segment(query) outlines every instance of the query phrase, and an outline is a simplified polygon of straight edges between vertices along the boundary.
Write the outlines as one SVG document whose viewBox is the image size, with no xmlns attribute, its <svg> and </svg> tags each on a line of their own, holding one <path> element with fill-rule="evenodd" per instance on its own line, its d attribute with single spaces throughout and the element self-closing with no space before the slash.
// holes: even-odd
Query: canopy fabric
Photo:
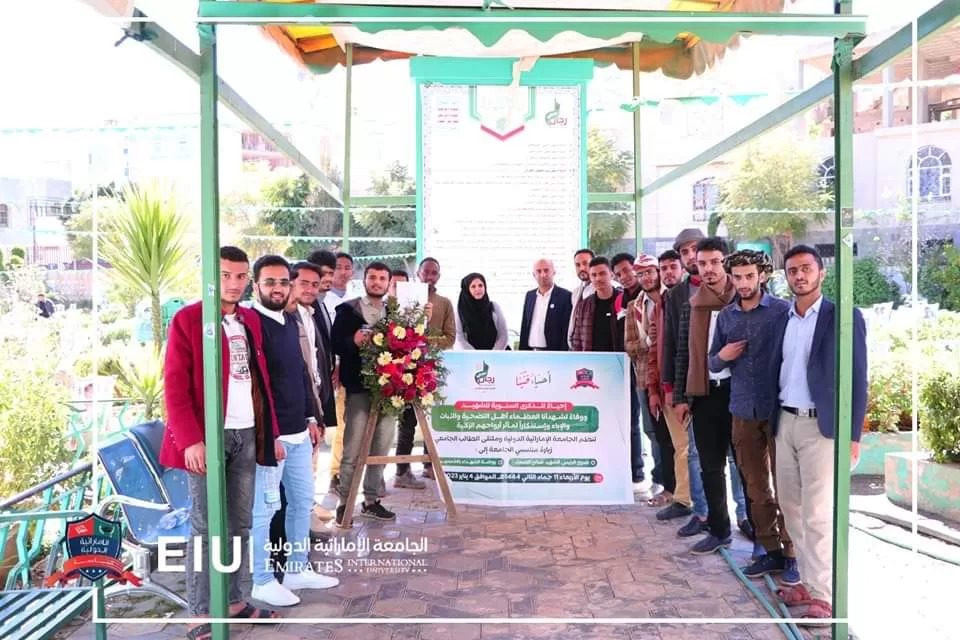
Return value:
<svg viewBox="0 0 960 640">
<path fill-rule="evenodd" d="M 670 77 L 681 79 L 704 73 L 723 57 L 727 49 L 738 46 L 740 36 L 736 35 L 724 42 L 708 42 L 692 33 L 677 33 L 670 41 L 634 31 L 614 32 L 582 26 L 576 29 L 543 31 L 512 29 L 483 34 L 457 26 L 440 29 L 392 29 L 388 26 L 364 24 L 262 25 L 262 31 L 303 67 L 316 73 L 325 73 L 346 63 L 345 47 L 349 43 L 353 45 L 353 64 L 364 64 L 379 60 L 405 59 L 417 55 L 468 57 L 524 57 L 591 58 L 599 65 L 630 69 L 633 63 L 631 43 L 640 42 L 640 72 L 661 72 Z M 788 0 L 556 0 L 548 3 L 543 0 L 505 0 L 506 5 L 518 9 L 541 8 L 595 10 L 699 11 L 759 13 L 780 13 Z M 411 7 L 475 7 L 500 4 L 494 0 L 348 0 L 351 5 L 391 5 Z M 289 3 L 311 3 L 315 0 L 241 0 Z M 509 16 L 508 10 L 500 7 L 497 15 Z"/>
</svg>

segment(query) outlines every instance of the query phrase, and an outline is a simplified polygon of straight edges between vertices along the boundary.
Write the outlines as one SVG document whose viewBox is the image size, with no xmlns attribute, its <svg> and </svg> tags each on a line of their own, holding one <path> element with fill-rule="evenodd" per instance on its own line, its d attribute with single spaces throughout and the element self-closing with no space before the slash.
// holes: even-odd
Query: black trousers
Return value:
<svg viewBox="0 0 960 640">
<path fill-rule="evenodd" d="M 732 446 L 732 417 L 729 411 L 730 389 L 729 381 L 715 387 L 711 381 L 708 395 L 694 398 L 692 406 L 694 439 L 700 458 L 702 480 L 708 508 L 708 524 L 712 535 L 721 539 L 727 538 L 732 533 L 726 491 L 726 473 L 728 454 Z"/>
<path fill-rule="evenodd" d="M 412 452 L 417 424 L 416 413 L 411 405 L 406 405 L 400 415 L 398 422 L 398 433 L 396 449 L 396 455 L 410 455 Z M 397 475 L 402 475 L 406 473 L 410 470 L 410 465 L 406 463 L 397 463 Z M 424 465 L 425 469 L 431 466 L 429 462 Z M 426 449 L 424 446 L 424 451 L 426 454 Z"/>
</svg>

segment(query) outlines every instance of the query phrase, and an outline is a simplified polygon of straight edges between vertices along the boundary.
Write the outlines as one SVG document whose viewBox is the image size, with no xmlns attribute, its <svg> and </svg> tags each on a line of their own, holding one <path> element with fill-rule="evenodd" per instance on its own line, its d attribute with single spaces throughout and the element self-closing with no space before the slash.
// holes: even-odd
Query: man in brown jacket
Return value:
<svg viewBox="0 0 960 640">
<path fill-rule="evenodd" d="M 666 289 L 661 283 L 657 259 L 649 255 L 640 255 L 633 264 L 642 292 L 639 297 L 628 303 L 625 318 L 625 349 L 634 366 L 639 394 L 639 409 L 645 432 L 650 440 L 654 465 L 652 476 L 653 483 L 660 486 L 661 491 L 652 490 L 653 495 L 647 502 L 648 506 L 663 507 L 672 503 L 676 482 L 673 459 L 674 453 L 664 416 L 660 413 L 654 416 L 650 410 L 646 385 L 646 373 L 649 347 L 652 343 L 649 337 L 650 327 L 657 305 Z"/>
<path fill-rule="evenodd" d="M 453 306 L 451 301 L 437 292 L 436 286 L 440 278 L 440 264 L 434 257 L 426 257 L 419 264 L 417 276 L 420 281 L 428 284 L 428 302 L 431 307 L 430 318 L 428 325 L 428 337 L 432 340 L 442 349 L 447 350 L 453 347 L 456 336 L 456 323 Z M 434 479 L 435 477 L 430 463 L 425 463 L 422 478 Z"/>
</svg>

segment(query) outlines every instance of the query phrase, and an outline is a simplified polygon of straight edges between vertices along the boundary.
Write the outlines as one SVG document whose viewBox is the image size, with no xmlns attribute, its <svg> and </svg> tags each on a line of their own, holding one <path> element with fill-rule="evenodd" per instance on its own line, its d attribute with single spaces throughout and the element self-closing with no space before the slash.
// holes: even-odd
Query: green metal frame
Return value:
<svg viewBox="0 0 960 640">
<path fill-rule="evenodd" d="M 852 148 L 852 84 L 911 47 L 911 28 L 906 26 L 857 61 L 852 61 L 852 45 L 864 31 L 864 21 L 849 14 L 849 0 L 836 0 L 835 17 L 738 14 L 727 16 L 704 13 L 670 12 L 546 11 L 483 12 L 476 9 L 424 9 L 316 4 L 241 3 L 200 1 L 201 31 L 199 64 L 169 41 L 156 49 L 200 80 L 201 92 L 203 305 L 204 331 L 205 406 L 221 407 L 221 361 L 218 256 L 217 100 L 225 85 L 216 76 L 215 22 L 241 22 L 249 24 L 331 21 L 362 23 L 364 30 L 466 27 L 484 41 L 509 28 L 522 28 L 535 35 L 557 30 L 552 24 L 575 23 L 582 34 L 610 33 L 615 21 L 621 34 L 624 26 L 672 40 L 676 33 L 694 30 L 700 38 L 725 40 L 734 33 L 823 36 L 835 37 L 834 76 L 818 84 L 641 190 L 638 158 L 635 165 L 637 185 L 633 193 L 589 194 L 588 202 L 634 202 L 638 209 L 643 196 L 655 191 L 829 97 L 832 91 L 837 106 L 835 227 L 837 235 L 837 263 L 838 285 L 837 424 L 851 424 L 849 392 L 852 387 L 852 248 L 845 243 L 853 229 L 851 152 Z M 834 616 L 847 618 L 847 506 L 849 498 L 849 430 L 838 429 L 836 448 L 835 579 Z M 222 429 L 222 413 L 209 410 L 205 419 L 211 535 L 225 535 Z M 960 15 L 960 0 L 945 0 L 919 18 L 919 37 L 926 37 Z M 227 609 L 226 576 L 212 570 L 211 617 L 225 617 Z M 357 205 L 423 205 L 419 188 L 417 197 L 345 198 Z M 846 622 L 833 625 L 833 638 L 847 638 Z M 228 638 L 226 624 L 214 624 L 214 638 Z M 422 221 L 418 221 L 418 238 L 423 237 Z M 263 122 L 250 124 L 262 131 Z M 635 74 L 635 93 L 640 84 Z"/>
<path fill-rule="evenodd" d="M 344 150 L 343 191 L 343 215 L 342 222 L 343 234 L 342 249 L 346 252 L 350 251 L 351 214 L 350 209 L 351 203 L 350 194 L 352 122 L 352 85 L 353 63 L 353 43 L 347 43 L 345 47 L 346 63 L 345 96 Z"/>
<path fill-rule="evenodd" d="M 209 614 L 211 618 L 226 619 L 228 614 L 228 575 L 213 568 L 212 540 L 219 540 L 220 566 L 227 566 L 227 531 L 223 424 L 221 316 L 219 252 L 218 90 L 216 47 L 216 26 L 207 24 L 197 26 L 200 35 L 201 163 L 201 217 L 202 298 L 204 385 L 204 427 L 205 431 L 207 494 L 216 498 L 208 501 L 208 556 L 212 565 L 209 577 L 211 585 Z M 228 625 L 214 622 L 212 626 L 214 640 L 226 640 L 229 636 Z"/>
<path fill-rule="evenodd" d="M 866 19 L 861 16 L 835 16 L 827 14 L 725 13 L 702 11 L 623 11 L 582 9 L 570 10 L 522 9 L 507 11 L 485 11 L 478 7 L 417 7 L 334 4 L 250 2 L 221 2 L 214 0 L 199 0 L 200 19 L 236 24 L 351 23 L 362 31 L 373 33 L 386 30 L 444 29 L 454 27 L 468 29 L 485 47 L 494 44 L 509 30 L 520 29 L 543 41 L 575 25 L 577 32 L 590 37 L 608 39 L 639 30 L 648 38 L 662 42 L 673 42 L 679 33 L 695 32 L 698 37 L 709 42 L 725 43 L 738 34 L 838 37 L 865 33 Z"/>
<path fill-rule="evenodd" d="M 643 198 L 642 179 L 641 137 L 642 109 L 637 109 L 632 113 L 634 138 L 633 142 L 634 152 L 633 172 L 634 186 L 633 192 L 634 214 L 635 244 L 635 252 L 637 256 L 644 254 L 643 247 L 642 202 Z M 640 98 L 640 43 L 635 41 L 632 45 L 632 96 L 635 101 Z"/>
</svg>

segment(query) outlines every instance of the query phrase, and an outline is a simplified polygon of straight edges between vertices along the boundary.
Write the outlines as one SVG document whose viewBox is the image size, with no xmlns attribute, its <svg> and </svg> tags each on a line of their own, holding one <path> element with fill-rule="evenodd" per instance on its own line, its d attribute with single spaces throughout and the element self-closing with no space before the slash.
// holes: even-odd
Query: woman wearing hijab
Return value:
<svg viewBox="0 0 960 640">
<path fill-rule="evenodd" d="M 509 340 L 508 329 L 505 317 L 499 305 L 488 298 L 486 280 L 481 273 L 471 273 L 462 279 L 456 318 L 456 348 L 460 350 L 505 350 Z"/>
</svg>

